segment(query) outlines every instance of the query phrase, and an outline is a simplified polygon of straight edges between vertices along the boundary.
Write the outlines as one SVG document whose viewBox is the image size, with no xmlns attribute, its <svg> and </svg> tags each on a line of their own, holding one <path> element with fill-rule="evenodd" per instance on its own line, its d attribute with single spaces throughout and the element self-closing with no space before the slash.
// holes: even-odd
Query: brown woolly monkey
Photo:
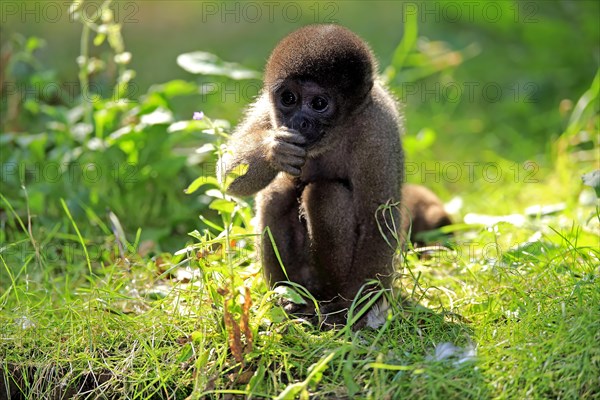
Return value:
<svg viewBox="0 0 600 400">
<path fill-rule="evenodd" d="M 369 290 L 375 287 L 372 281 L 378 280 L 385 289 L 391 286 L 393 275 L 393 258 L 400 234 L 401 185 L 403 178 L 403 151 L 400 139 L 402 125 L 395 100 L 376 78 L 377 63 L 368 45 L 348 29 L 337 25 L 310 25 L 297 30 L 279 42 L 267 62 L 263 90 L 230 140 L 229 151 L 222 160 L 224 174 L 229 174 L 242 164 L 248 168 L 228 186 L 228 193 L 237 196 L 256 195 L 257 227 L 262 234 L 260 248 L 265 277 L 272 286 L 279 282 L 290 281 L 302 285 L 319 301 L 322 325 L 326 327 L 346 322 L 348 308 L 363 286 L 370 281 Z M 287 304 L 286 310 L 316 318 L 315 307 Z M 269 228 L 282 263 L 278 259 L 269 235 L 263 233 Z M 354 327 L 364 325 L 364 319 Z"/>
</svg>

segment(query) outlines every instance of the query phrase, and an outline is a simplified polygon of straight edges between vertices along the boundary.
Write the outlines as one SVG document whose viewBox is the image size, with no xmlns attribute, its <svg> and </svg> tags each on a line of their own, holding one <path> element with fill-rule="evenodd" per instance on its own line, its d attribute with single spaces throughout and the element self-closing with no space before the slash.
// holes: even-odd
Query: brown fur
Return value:
<svg viewBox="0 0 600 400">
<path fill-rule="evenodd" d="M 385 288 L 391 285 L 393 271 L 393 256 L 397 248 L 400 225 L 399 206 L 384 214 L 378 210 L 382 205 L 400 203 L 403 174 L 403 152 L 400 140 L 401 120 L 394 99 L 376 79 L 376 64 L 369 46 L 350 31 L 337 25 L 311 25 L 294 32 L 280 42 L 273 52 L 267 64 L 263 91 L 231 138 L 229 145 L 232 153 L 224 158 L 226 173 L 241 165 L 248 165 L 247 173 L 236 178 L 227 189 L 230 194 L 243 196 L 256 194 L 256 208 L 259 232 L 270 229 L 285 270 L 281 268 L 268 235 L 263 235 L 260 247 L 265 276 L 271 285 L 288 280 L 305 286 L 319 302 L 325 325 L 345 323 L 347 309 L 361 288 L 370 280 L 379 280 Z M 317 97 L 328 100 L 326 111 L 316 112 L 312 102 Z M 288 306 L 290 310 L 314 316 L 315 308 Z M 282 103 L 290 94 L 295 101 L 289 106 Z M 427 215 L 419 209 L 419 215 Z"/>
<path fill-rule="evenodd" d="M 425 244 L 422 240 L 418 240 L 418 234 L 424 232 L 436 229 L 451 224 L 451 219 L 444 209 L 443 203 L 440 200 L 432 191 L 420 185 L 408 184 L 404 184 L 402 188 L 402 232 L 410 232 L 410 240 L 416 248 Z"/>
</svg>

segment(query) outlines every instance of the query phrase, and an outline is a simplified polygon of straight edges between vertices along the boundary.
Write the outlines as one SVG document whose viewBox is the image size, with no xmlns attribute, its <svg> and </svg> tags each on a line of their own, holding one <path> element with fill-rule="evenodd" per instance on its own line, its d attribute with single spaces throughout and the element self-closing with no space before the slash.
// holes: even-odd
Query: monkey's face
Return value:
<svg viewBox="0 0 600 400">
<path fill-rule="evenodd" d="M 328 127 L 334 125 L 338 111 L 337 100 L 324 88 L 311 80 L 286 79 L 271 92 L 271 101 L 273 105 L 274 117 L 277 126 L 283 126 L 297 131 L 307 139 L 307 147 L 316 144 L 321 138 L 327 134 Z"/>
</svg>

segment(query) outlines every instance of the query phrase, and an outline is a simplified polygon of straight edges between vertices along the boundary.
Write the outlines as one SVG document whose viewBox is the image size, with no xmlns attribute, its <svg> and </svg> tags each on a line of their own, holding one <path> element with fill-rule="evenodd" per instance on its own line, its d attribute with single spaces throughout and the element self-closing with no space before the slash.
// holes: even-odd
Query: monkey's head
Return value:
<svg viewBox="0 0 600 400">
<path fill-rule="evenodd" d="M 328 132 L 328 127 L 335 126 L 341 116 L 348 116 L 369 98 L 369 93 L 373 87 L 376 62 L 368 45 L 354 33 L 343 27 L 336 25 L 309 25 L 292 33 L 280 41 L 273 51 L 266 65 L 265 78 L 265 90 L 269 93 L 273 110 L 273 117 L 277 125 L 297 130 L 308 139 L 308 147 L 317 142 Z"/>
</svg>

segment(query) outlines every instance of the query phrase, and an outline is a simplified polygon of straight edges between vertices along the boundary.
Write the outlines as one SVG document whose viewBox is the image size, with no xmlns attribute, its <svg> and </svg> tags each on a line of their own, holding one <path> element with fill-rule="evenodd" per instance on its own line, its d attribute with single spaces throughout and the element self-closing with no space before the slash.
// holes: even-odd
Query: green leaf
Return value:
<svg viewBox="0 0 600 400">
<path fill-rule="evenodd" d="M 288 385 L 275 399 L 278 400 L 285 400 L 294 399 L 304 390 L 306 386 L 303 381 L 302 382 L 296 383 Z"/>
<path fill-rule="evenodd" d="M 249 393 L 251 393 L 254 391 L 258 391 L 258 389 L 263 382 L 267 371 L 266 367 L 262 364 L 260 364 L 256 370 L 254 374 L 248 383 Z"/>
<path fill-rule="evenodd" d="M 395 50 L 393 56 L 391 65 L 385 70 L 386 81 L 392 81 L 396 76 L 398 71 L 399 71 L 403 68 L 410 53 L 417 43 L 418 31 L 418 24 L 417 13 L 408 13 L 405 15 L 406 19 L 404 26 L 404 34 L 402 40 Z"/>
<path fill-rule="evenodd" d="M 43 39 L 36 37 L 31 37 L 27 39 L 26 46 L 26 50 L 28 53 L 32 53 L 36 50 L 40 48 L 42 48 L 46 46 L 46 41 Z"/>
<path fill-rule="evenodd" d="M 106 34 L 102 33 L 98 33 L 95 37 L 93 41 L 93 42 L 95 46 L 99 46 L 103 43 L 106 38 Z"/>
<path fill-rule="evenodd" d="M 222 232 L 225 228 L 222 226 L 218 225 L 202 215 L 199 215 L 199 218 L 203 223 L 219 232 Z"/>
<path fill-rule="evenodd" d="M 273 291 L 283 298 L 295 304 L 307 304 L 303 297 L 295 290 L 289 286 L 283 285 L 281 286 L 277 286 Z"/>
<path fill-rule="evenodd" d="M 234 211 L 235 207 L 235 203 L 234 202 L 223 199 L 215 199 L 210 203 L 209 208 L 226 214 L 230 214 Z"/>
<path fill-rule="evenodd" d="M 231 170 L 225 177 L 224 184 L 225 188 L 228 188 L 234 180 L 241 176 L 245 175 L 248 169 L 248 164 L 240 164 Z"/>
<path fill-rule="evenodd" d="M 190 194 L 195 192 L 196 191 L 202 186 L 206 184 L 208 184 L 213 185 L 218 187 L 219 183 L 216 177 L 210 176 L 200 176 L 193 181 L 184 191 L 186 194 Z"/>
<path fill-rule="evenodd" d="M 433 129 L 429 128 L 423 128 L 418 132 L 416 136 L 405 136 L 403 144 L 406 152 L 411 154 L 428 149 L 433 145 L 436 139 L 436 133 Z"/>
<path fill-rule="evenodd" d="M 41 134 L 19 135 L 16 139 L 16 143 L 23 149 L 27 148 L 38 161 L 42 161 L 45 160 L 45 150 L 48 140 L 48 135 L 45 133 L 39 133 Z"/>
<path fill-rule="evenodd" d="M 216 148 L 217 147 L 213 144 L 211 143 L 207 143 L 196 149 L 195 153 L 198 154 L 212 154 L 215 152 Z"/>
<path fill-rule="evenodd" d="M 184 167 L 186 163 L 187 159 L 184 157 L 180 157 L 172 156 L 172 157 L 154 162 L 150 165 L 155 172 L 156 172 L 156 176 L 163 178 L 176 176 Z"/>
<path fill-rule="evenodd" d="M 166 124 L 170 124 L 173 120 L 173 115 L 171 111 L 164 108 L 160 107 L 150 113 L 141 116 L 141 123 L 149 125 Z"/>
<path fill-rule="evenodd" d="M 304 381 L 288 385 L 276 398 L 277 400 L 292 399 L 301 394 L 305 394 L 308 385 L 315 385 L 319 383 L 322 378 L 324 372 L 327 368 L 330 361 L 331 361 L 337 352 L 333 351 L 314 364 L 309 367 L 310 372 L 308 376 Z"/>
<path fill-rule="evenodd" d="M 379 369 L 393 371 L 412 371 L 417 374 L 419 370 L 415 367 L 413 366 L 399 365 L 387 364 L 379 362 L 372 362 L 374 363 L 370 363 L 365 367 L 372 369 Z"/>
<path fill-rule="evenodd" d="M 180 121 L 177 121 L 173 123 L 167 128 L 167 132 L 171 133 L 184 131 L 185 132 L 203 130 L 209 128 L 208 122 L 203 120 L 184 120 Z"/>
<path fill-rule="evenodd" d="M 270 322 L 277 323 L 281 323 L 285 321 L 288 317 L 287 314 L 282 308 L 278 307 L 271 307 L 267 312 L 265 316 Z"/>
<path fill-rule="evenodd" d="M 180 67 L 189 72 L 195 74 L 207 75 L 224 76 L 237 80 L 250 79 L 261 79 L 261 73 L 248 69 L 236 63 L 226 62 L 222 60 L 214 54 L 201 51 L 196 52 L 186 53 L 182 54 L 177 57 L 177 63 Z"/>
<path fill-rule="evenodd" d="M 199 92 L 198 86 L 194 83 L 182 80 L 174 80 L 161 84 L 156 84 L 151 86 L 148 91 L 150 93 L 161 93 L 169 98 L 171 97 L 178 96 L 195 94 Z"/>
<path fill-rule="evenodd" d="M 187 361 L 193 357 L 194 353 L 193 348 L 191 344 L 187 343 L 182 349 L 178 357 L 177 358 L 177 362 L 180 363 Z"/>
<path fill-rule="evenodd" d="M 355 374 L 353 367 L 353 358 L 351 354 L 350 354 L 347 360 L 344 361 L 342 372 L 343 377 L 348 393 L 350 397 L 354 397 L 354 395 L 360 391 L 360 386 L 356 383 L 354 374 Z"/>
</svg>

